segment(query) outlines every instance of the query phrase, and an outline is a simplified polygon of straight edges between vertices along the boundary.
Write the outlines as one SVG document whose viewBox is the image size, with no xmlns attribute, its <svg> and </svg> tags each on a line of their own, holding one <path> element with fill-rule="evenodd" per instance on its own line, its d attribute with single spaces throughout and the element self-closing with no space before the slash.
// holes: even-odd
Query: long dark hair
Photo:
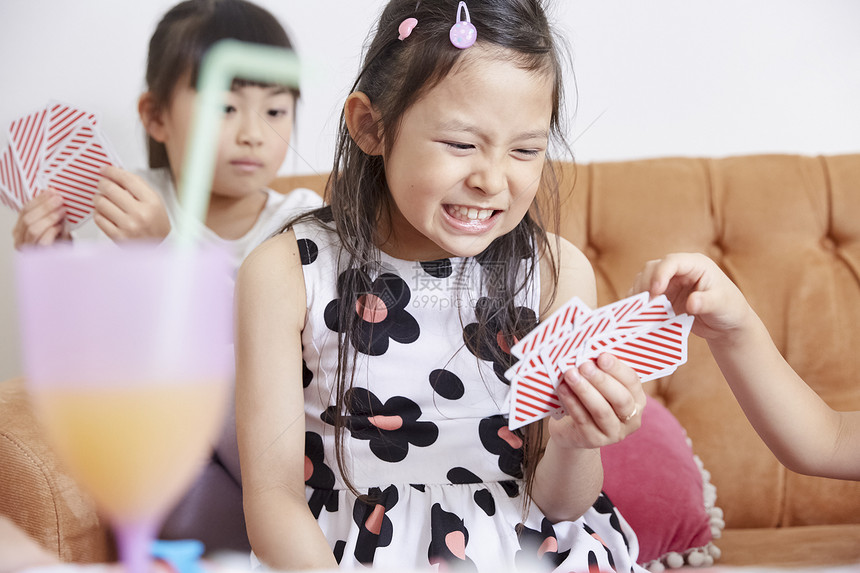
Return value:
<svg viewBox="0 0 860 573">
<path fill-rule="evenodd" d="M 335 159 L 326 194 L 329 205 L 303 218 L 333 221 L 342 243 L 344 261 L 350 268 L 377 269 L 381 258 L 377 245 L 379 221 L 388 216 L 391 202 L 384 169 L 384 157 L 390 153 L 403 113 L 447 75 L 464 51 L 452 46 L 448 34 L 457 14 L 458 0 L 391 0 L 383 11 L 364 56 L 363 64 L 351 90 L 365 93 L 379 114 L 381 132 L 385 135 L 386 149 L 382 157 L 365 154 L 351 137 L 341 114 Z M 515 305 L 515 298 L 526 290 L 539 270 L 538 257 L 546 257 L 557 280 L 557 270 L 545 228 L 558 229 L 559 199 L 558 184 L 551 160 L 546 160 L 538 199 L 515 229 L 493 241 L 479 257 L 485 274 L 482 295 L 493 302 L 488 324 L 480 324 L 475 340 L 490 336 L 495 341 L 498 325 L 510 344 L 535 325 L 526 323 Z M 545 73 L 554 81 L 550 132 L 552 144 L 565 147 L 561 122 L 563 50 L 549 25 L 542 0 L 469 0 L 468 5 L 472 24 L 476 27 L 479 44 L 507 49 L 515 65 L 537 73 Z M 344 471 L 343 446 L 346 396 L 358 356 L 353 344 L 355 328 L 360 320 L 353 307 L 341 304 L 338 319 L 340 327 L 335 415 L 336 457 L 347 486 L 358 495 Z M 532 424 L 521 435 L 524 440 L 523 476 L 530 493 L 536 464 L 542 454 L 541 424 Z M 348 298 L 359 291 L 358 275 L 341 274 L 338 296 Z M 419 21 L 406 41 L 398 40 L 398 25 L 411 16 Z M 520 261 L 527 261 L 524 273 Z M 494 344 L 497 353 L 506 352 Z"/>
<path fill-rule="evenodd" d="M 201 61 L 206 51 L 219 40 L 230 39 L 291 49 L 293 45 L 285 29 L 269 11 L 245 0 L 187 0 L 173 6 L 160 20 L 150 40 L 145 78 L 148 92 L 152 93 L 154 106 L 158 109 L 166 109 L 178 84 L 187 73 L 192 87 L 196 85 Z M 150 168 L 170 167 L 165 146 L 147 136 L 148 160 Z M 289 88 L 297 101 L 300 94 L 298 89 Z"/>
</svg>

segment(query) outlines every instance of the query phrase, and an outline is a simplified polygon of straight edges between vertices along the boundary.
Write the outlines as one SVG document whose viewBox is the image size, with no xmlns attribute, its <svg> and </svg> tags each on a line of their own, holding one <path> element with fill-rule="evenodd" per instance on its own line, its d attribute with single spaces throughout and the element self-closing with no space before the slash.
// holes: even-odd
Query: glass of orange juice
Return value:
<svg viewBox="0 0 860 573">
<path fill-rule="evenodd" d="M 143 573 L 150 568 L 149 548 L 164 516 L 187 488 L 209 454 L 223 419 L 233 372 L 232 341 L 232 270 L 227 255 L 213 247 L 172 248 L 151 244 L 130 242 L 123 245 L 75 246 L 61 245 L 18 252 L 15 267 L 24 373 L 35 410 L 56 453 L 84 489 L 90 493 L 115 532 L 120 557 L 130 573 Z"/>
</svg>

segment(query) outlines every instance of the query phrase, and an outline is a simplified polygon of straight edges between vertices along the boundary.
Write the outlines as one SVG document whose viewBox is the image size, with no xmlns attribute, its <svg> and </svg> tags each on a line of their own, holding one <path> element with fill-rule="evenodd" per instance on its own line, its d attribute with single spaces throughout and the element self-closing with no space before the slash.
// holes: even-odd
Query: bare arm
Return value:
<svg viewBox="0 0 860 573">
<path fill-rule="evenodd" d="M 301 332 L 305 317 L 306 300 L 301 266 L 294 234 L 285 233 L 263 244 L 249 255 L 239 272 L 236 289 L 237 319 L 236 353 L 237 383 L 236 398 L 237 428 L 243 484 L 244 506 L 249 537 L 254 552 L 263 563 L 275 569 L 288 570 L 337 567 L 333 554 L 306 502 L 304 479 L 305 434 L 301 361 Z"/>
<path fill-rule="evenodd" d="M 825 403 L 797 374 L 778 351 L 764 325 L 739 290 L 712 260 L 697 254 L 672 254 L 658 261 L 649 262 L 636 281 L 635 290 L 649 290 L 652 296 L 665 293 L 677 309 L 696 316 L 693 332 L 707 339 L 710 350 L 748 419 L 767 445 L 785 466 L 800 473 L 845 479 L 860 479 L 860 412 L 836 412 Z"/>
<path fill-rule="evenodd" d="M 19 528 L 7 517 L 0 515 L 0 573 L 11 573 L 33 567 L 48 567 L 60 565 L 60 560 L 54 555 L 50 553 L 29 537 L 23 530 Z"/>
<path fill-rule="evenodd" d="M 594 363 L 588 362 L 578 369 L 568 370 L 558 388 L 558 395 L 565 409 L 565 415 L 559 419 L 545 419 L 547 440 L 544 454 L 537 468 L 532 499 L 551 521 L 576 519 L 592 506 L 602 489 L 603 475 L 599 447 L 618 441 L 639 427 L 645 396 L 637 375 L 628 367 L 610 355 L 604 354 Z M 557 259 L 560 273 L 557 293 L 552 305 L 543 314 L 548 315 L 576 295 L 593 309 L 596 305 L 596 288 L 592 268 L 583 254 L 563 238 Z M 542 309 L 549 297 L 553 278 L 545 262 L 542 266 Z M 632 413 L 632 418 L 622 420 Z"/>
<path fill-rule="evenodd" d="M 782 357 L 759 318 L 750 309 L 749 325 L 740 328 L 729 337 L 708 340 L 710 349 L 745 414 L 762 439 L 781 462 L 790 469 L 800 473 L 844 479 L 860 479 L 860 412 L 838 412 L 832 409 L 805 383 Z"/>
</svg>

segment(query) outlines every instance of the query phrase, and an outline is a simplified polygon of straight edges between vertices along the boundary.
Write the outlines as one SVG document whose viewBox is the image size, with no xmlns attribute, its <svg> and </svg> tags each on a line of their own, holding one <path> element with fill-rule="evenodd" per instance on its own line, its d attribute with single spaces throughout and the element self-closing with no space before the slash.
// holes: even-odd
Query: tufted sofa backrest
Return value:
<svg viewBox="0 0 860 573">
<path fill-rule="evenodd" d="M 574 182 L 564 213 L 561 233 L 585 251 L 597 273 L 600 305 L 624 297 L 644 262 L 672 251 L 699 251 L 715 259 L 740 288 L 762 318 L 781 352 L 808 384 L 836 409 L 860 409 L 860 155 L 813 157 L 789 155 L 764 155 L 711 159 L 669 158 L 565 166 L 565 180 Z M 860 521 L 860 485 L 856 483 L 801 476 L 784 469 L 753 432 L 702 340 L 691 336 L 688 362 L 672 376 L 653 382 L 648 392 L 662 400 L 682 423 L 717 487 L 718 505 L 724 509 L 728 527 L 746 526 L 763 527 Z"/>
</svg>

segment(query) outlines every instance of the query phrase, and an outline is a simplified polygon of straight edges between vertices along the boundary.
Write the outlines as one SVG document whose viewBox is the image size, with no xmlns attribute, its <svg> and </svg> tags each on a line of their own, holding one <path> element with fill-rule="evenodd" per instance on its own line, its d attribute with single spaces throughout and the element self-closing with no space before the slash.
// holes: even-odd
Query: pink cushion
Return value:
<svg viewBox="0 0 860 573">
<path fill-rule="evenodd" d="M 685 430 L 667 408 L 655 400 L 649 397 L 643 412 L 642 426 L 638 430 L 620 442 L 602 449 L 604 473 L 604 490 L 636 533 L 640 544 L 639 563 L 647 563 L 660 558 L 671 552 L 682 554 L 691 549 L 705 547 L 712 539 L 709 513 L 704 501 L 704 478 L 686 438 Z"/>
</svg>

